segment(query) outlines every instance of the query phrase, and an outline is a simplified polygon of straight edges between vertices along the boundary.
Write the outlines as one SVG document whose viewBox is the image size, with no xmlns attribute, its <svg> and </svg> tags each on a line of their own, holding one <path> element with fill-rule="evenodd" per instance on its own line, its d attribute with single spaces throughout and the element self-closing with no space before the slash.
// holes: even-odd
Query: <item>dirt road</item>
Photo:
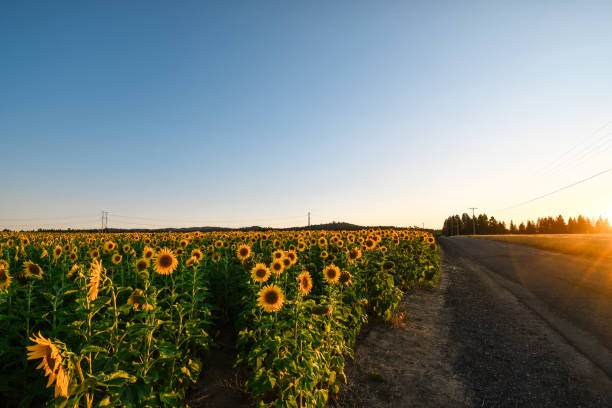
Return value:
<svg viewBox="0 0 612 408">
<path fill-rule="evenodd" d="M 444 250 L 440 284 L 432 290 L 415 290 L 405 297 L 403 305 L 407 312 L 401 327 L 376 326 L 357 344 L 356 357 L 347 371 L 349 383 L 332 406 L 357 407 L 612 407 L 612 380 L 607 372 L 610 364 L 609 346 L 612 306 L 604 278 L 606 265 L 517 245 L 463 238 L 442 238 L 440 244 Z"/>
</svg>

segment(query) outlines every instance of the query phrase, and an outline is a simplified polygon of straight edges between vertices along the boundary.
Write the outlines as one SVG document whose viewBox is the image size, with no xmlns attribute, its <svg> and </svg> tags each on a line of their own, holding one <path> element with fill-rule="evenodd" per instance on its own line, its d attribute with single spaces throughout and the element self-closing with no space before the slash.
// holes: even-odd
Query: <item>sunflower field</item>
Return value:
<svg viewBox="0 0 612 408">
<path fill-rule="evenodd" d="M 215 346 L 215 335 L 220 327 L 230 327 L 236 335 L 236 364 L 249 372 L 245 387 L 257 407 L 323 407 L 347 380 L 343 370 L 346 359 L 352 357 L 353 347 L 362 326 L 370 318 L 390 320 L 405 291 L 416 285 L 434 285 L 439 275 L 439 254 L 434 238 L 421 230 L 366 229 L 357 231 L 288 231 L 189 233 L 0 233 L 0 367 L 0 397 L 6 406 L 106 407 L 185 406 L 185 393 L 206 367 L 205 353 Z"/>
</svg>

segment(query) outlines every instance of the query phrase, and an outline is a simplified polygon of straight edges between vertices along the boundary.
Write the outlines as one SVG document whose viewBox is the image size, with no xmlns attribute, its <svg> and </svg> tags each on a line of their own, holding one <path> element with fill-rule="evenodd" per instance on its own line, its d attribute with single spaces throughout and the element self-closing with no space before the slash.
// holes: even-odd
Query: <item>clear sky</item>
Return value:
<svg viewBox="0 0 612 408">
<path fill-rule="evenodd" d="M 266 1 L 222 2 L 116 1 L 2 1 L 0 11 L 0 227 L 27 228 L 42 226 L 94 227 L 100 225 L 100 210 L 108 210 L 110 227 L 213 225 L 304 226 L 308 210 L 314 223 L 340 220 L 359 224 L 440 227 L 445 217 L 473 206 L 500 219 L 515 220 L 553 214 L 612 217 L 612 172 L 534 203 L 504 211 L 508 207 L 612 167 L 612 25 L 612 1 L 587 1 L 309 2 Z"/>
</svg>

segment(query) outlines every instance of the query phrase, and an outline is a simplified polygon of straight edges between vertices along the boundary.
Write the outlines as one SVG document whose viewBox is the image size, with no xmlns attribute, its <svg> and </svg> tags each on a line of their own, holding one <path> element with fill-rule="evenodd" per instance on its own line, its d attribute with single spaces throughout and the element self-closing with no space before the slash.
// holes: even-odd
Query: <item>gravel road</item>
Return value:
<svg viewBox="0 0 612 408">
<path fill-rule="evenodd" d="M 612 381 L 606 371 L 609 358 L 610 301 L 605 280 L 596 286 L 597 279 L 603 279 L 606 266 L 595 260 L 586 260 L 511 244 L 464 238 L 441 238 L 443 253 L 440 284 L 431 290 L 417 289 L 407 294 L 401 303 L 406 313 L 400 326 L 380 325 L 374 327 L 358 342 L 354 359 L 347 368 L 348 384 L 330 405 L 336 407 L 612 407 Z"/>
</svg>

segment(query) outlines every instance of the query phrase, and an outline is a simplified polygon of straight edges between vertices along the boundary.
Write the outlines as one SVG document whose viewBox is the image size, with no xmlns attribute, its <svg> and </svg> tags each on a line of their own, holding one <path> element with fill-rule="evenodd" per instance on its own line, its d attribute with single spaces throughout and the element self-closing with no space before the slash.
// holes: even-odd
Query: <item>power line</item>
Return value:
<svg viewBox="0 0 612 408">
<path fill-rule="evenodd" d="M 608 121 L 591 133 L 586 137 L 582 139 L 571 148 L 541 168 L 538 172 L 541 173 L 549 173 L 551 172 L 560 166 L 563 166 L 563 163 L 568 163 L 570 158 L 568 155 L 573 152 L 582 144 L 586 142 L 591 142 L 590 138 L 591 139 L 596 135 L 602 130 L 608 127 L 612 122 L 612 121 Z M 578 151 L 577 154 L 581 154 Z M 574 157 L 577 155 L 575 153 Z"/>
<path fill-rule="evenodd" d="M 534 198 L 514 205 L 497 211 L 504 211 L 518 207 L 535 201 L 549 196 L 577 185 L 612 171 L 612 167 L 605 170 L 583 179 L 568 185 L 562 187 L 548 193 L 538 196 Z"/>
</svg>

